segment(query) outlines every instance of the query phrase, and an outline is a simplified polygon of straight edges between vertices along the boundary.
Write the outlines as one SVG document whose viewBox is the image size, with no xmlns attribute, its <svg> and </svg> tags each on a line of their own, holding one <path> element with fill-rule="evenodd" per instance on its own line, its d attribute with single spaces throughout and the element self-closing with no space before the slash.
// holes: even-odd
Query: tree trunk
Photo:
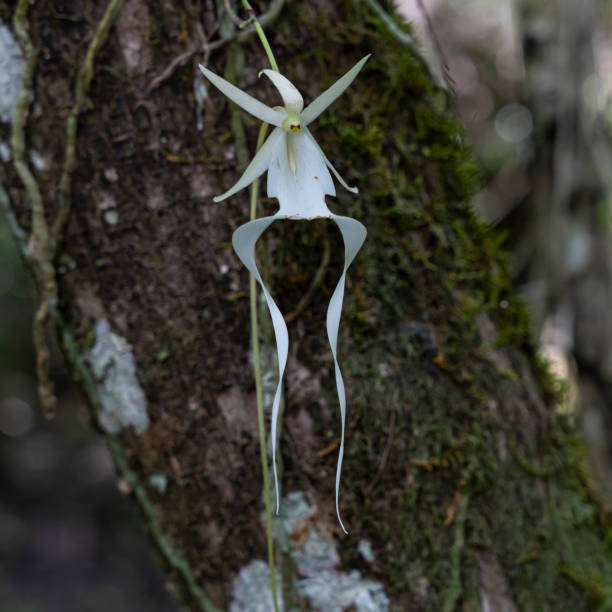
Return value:
<svg viewBox="0 0 612 612">
<path fill-rule="evenodd" d="M 359 185 L 359 196 L 340 191 L 331 209 L 360 220 L 368 228 L 368 239 L 349 272 L 339 345 L 349 407 L 340 506 L 350 537 L 343 536 L 334 513 L 334 481 L 340 426 L 331 355 L 325 332 L 325 310 L 344 263 L 340 233 L 326 220 L 273 224 L 262 240 L 260 266 L 289 321 L 290 350 L 280 442 L 283 501 L 274 529 L 285 610 L 584 610 L 611 604 L 610 512 L 584 467 L 583 447 L 570 426 L 555 414 L 562 390 L 537 358 L 524 309 L 510 285 L 499 237 L 475 220 L 468 202 L 477 185 L 477 171 L 464 144 L 461 128 L 447 111 L 447 93 L 437 88 L 413 49 L 362 2 L 287 4 L 273 2 L 267 30 L 281 69 L 310 101 L 367 52 L 374 56 L 344 96 L 319 118 L 315 137 L 349 183 Z M 210 0 L 180 3 L 141 0 L 65 3 L 47 1 L 31 6 L 19 1 L 13 28 L 22 46 L 31 39 L 32 97 L 22 96 L 13 119 L 12 161 L 4 164 L 2 199 L 17 239 L 38 281 L 42 301 L 34 326 L 42 395 L 51 406 L 53 389 L 45 377 L 44 323 L 49 319 L 73 372 L 88 396 L 96 424 L 107 439 L 121 477 L 129 483 L 173 583 L 194 610 L 270 610 L 256 413 L 250 353 L 247 273 L 231 249 L 231 232 L 248 218 L 247 191 L 218 205 L 211 199 L 232 185 L 254 152 L 258 124 L 205 85 L 195 65 L 206 59 L 210 68 L 271 105 L 277 93 L 256 74 L 268 64 L 255 37 L 236 34 L 220 3 L 218 14 Z M 262 325 L 264 384 L 275 377 L 273 337 Z M 272 213 L 275 202 L 263 199 L 264 213 Z M 9 140 L 9 125 L 1 124 L 1 139 Z M 12 18 L 13 10 L 3 7 L 2 19 Z M 19 147 L 22 130 L 28 149 Z M 76 164 L 69 162 L 73 141 Z"/>
</svg>

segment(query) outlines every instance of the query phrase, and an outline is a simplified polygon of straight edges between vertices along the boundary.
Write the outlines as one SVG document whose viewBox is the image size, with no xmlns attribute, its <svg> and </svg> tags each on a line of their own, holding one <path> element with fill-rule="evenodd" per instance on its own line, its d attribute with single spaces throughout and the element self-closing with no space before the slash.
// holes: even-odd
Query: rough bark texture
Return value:
<svg viewBox="0 0 612 612">
<path fill-rule="evenodd" d="M 374 56 L 348 92 L 318 122 L 315 135 L 349 182 L 360 185 L 358 198 L 340 191 L 331 208 L 361 220 L 368 229 L 368 240 L 350 271 L 340 338 L 340 357 L 348 393 L 349 413 L 340 507 L 351 535 L 344 538 L 334 517 L 333 490 L 339 422 L 331 358 L 324 331 L 326 304 L 342 267 L 341 237 L 327 221 L 275 224 L 264 236 L 260 259 L 283 312 L 292 312 L 311 284 L 327 248 L 331 254 L 311 298 L 290 324 L 291 348 L 281 442 L 284 493 L 302 492 L 310 508 L 307 518 L 290 523 L 290 538 L 281 538 L 284 592 L 297 608 L 314 609 L 317 595 L 305 596 L 304 571 L 296 556 L 312 534 L 336 543 L 343 575 L 352 570 L 381 584 L 393 610 L 585 610 L 610 604 L 611 572 L 608 510 L 584 469 L 582 445 L 554 412 L 561 390 L 538 361 L 528 335 L 525 311 L 511 289 L 499 238 L 475 220 L 468 202 L 478 179 L 458 125 L 448 114 L 446 94 L 435 89 L 411 50 L 397 41 L 363 3 L 290 3 L 268 29 L 281 69 L 310 100 L 368 51 Z M 247 192 L 215 206 L 210 199 L 230 186 L 254 149 L 257 125 L 210 90 L 200 119 L 194 87 L 201 83 L 189 58 L 162 80 L 154 80 L 174 58 L 201 43 L 202 31 L 211 44 L 229 31 L 226 23 L 218 30 L 213 3 L 126 1 L 96 58 L 94 78 L 78 122 L 70 209 L 54 265 L 58 300 L 49 302 L 53 324 L 74 374 L 81 381 L 110 445 L 120 475 L 129 482 L 173 583 L 193 610 L 227 609 L 235 594 L 237 572 L 265 554 L 254 387 L 249 357 L 248 277 L 229 244 L 231 233 L 248 216 Z M 27 128 L 28 146 L 42 154 L 43 164 L 34 170 L 50 226 L 58 213 L 67 121 L 75 103 L 75 77 L 105 7 L 95 2 L 47 2 L 31 7 L 24 22 L 38 56 Z M 208 65 L 263 100 L 275 101 L 275 92 L 256 75 L 267 62 L 253 37 L 215 48 Z M 4 182 L 21 226 L 32 232 L 30 202 L 11 164 L 4 164 Z M 143 397 L 130 373 L 132 354 Z M 4 6 L 2 18 L 11 19 L 12 9 Z"/>
</svg>

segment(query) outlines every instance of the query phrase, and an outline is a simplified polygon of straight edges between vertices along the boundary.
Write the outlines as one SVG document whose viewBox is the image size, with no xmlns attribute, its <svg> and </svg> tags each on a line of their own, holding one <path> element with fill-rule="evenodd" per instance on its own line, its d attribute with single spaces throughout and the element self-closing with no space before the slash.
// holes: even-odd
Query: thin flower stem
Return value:
<svg viewBox="0 0 612 612">
<path fill-rule="evenodd" d="M 270 46 L 264 31 L 256 17 L 253 9 L 248 0 L 242 0 L 242 4 L 249 14 L 249 18 L 246 23 L 252 23 L 265 51 L 271 66 L 274 71 L 279 72 L 279 69 Z"/>
<path fill-rule="evenodd" d="M 250 303 L 253 363 L 256 388 L 256 397 L 264 493 L 266 520 L 268 559 L 270 574 L 270 583 L 275 612 L 279 612 L 276 585 L 276 572 L 274 558 L 274 545 L 272 535 L 272 524 L 270 490 L 264 417 L 258 330 L 257 301 L 257 290 L 255 277 L 250 273 L 249 285 L 250 289 Z M 279 72 L 278 66 L 266 36 L 248 0 L 242 0 L 242 4 L 249 13 L 248 23 L 252 23 L 266 53 L 272 69 Z M 259 191 L 259 178 L 252 183 L 251 193 L 250 220 L 255 220 L 257 216 L 257 207 Z M 260 149 L 264 142 L 267 131 L 268 124 L 262 123 L 260 128 L 256 148 L 256 152 Z"/>
<path fill-rule="evenodd" d="M 259 349 L 257 305 L 257 290 L 255 277 L 250 273 L 250 304 L 253 362 L 256 391 L 256 398 L 263 482 L 266 518 L 268 561 L 270 572 L 270 582 L 275 612 L 279 612 L 276 587 L 276 578 L 274 556 L 274 547 L 272 535 L 272 524 L 270 490 L 263 405 L 263 397 L 261 379 L 261 371 Z M 257 216 L 257 207 L 259 192 L 259 178 L 252 183 L 251 194 L 250 219 L 254 220 Z M 255 150 L 259 150 L 263 144 L 267 132 L 268 124 L 262 122 Z"/>
</svg>

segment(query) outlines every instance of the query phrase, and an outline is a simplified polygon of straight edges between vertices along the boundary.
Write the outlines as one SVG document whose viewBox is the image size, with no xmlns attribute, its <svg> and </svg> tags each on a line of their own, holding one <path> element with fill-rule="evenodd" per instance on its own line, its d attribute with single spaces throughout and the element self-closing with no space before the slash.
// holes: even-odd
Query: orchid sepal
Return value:
<svg viewBox="0 0 612 612">
<path fill-rule="evenodd" d="M 323 112 L 348 88 L 371 56 L 371 54 L 368 54 L 358 62 L 346 73 L 326 90 L 322 93 L 302 111 L 301 116 L 304 125 L 307 126 L 319 116 Z"/>
<path fill-rule="evenodd" d="M 226 192 L 213 198 L 213 202 L 219 202 L 233 195 L 250 184 L 260 176 L 268 169 L 275 152 L 277 149 L 279 140 L 285 136 L 283 130 L 277 127 L 271 133 L 236 183 Z"/>
<path fill-rule="evenodd" d="M 284 113 L 274 110 L 214 73 L 203 66 L 199 64 L 199 69 L 208 80 L 227 97 L 250 114 L 269 124 L 279 127 L 284 119 Z"/>
</svg>

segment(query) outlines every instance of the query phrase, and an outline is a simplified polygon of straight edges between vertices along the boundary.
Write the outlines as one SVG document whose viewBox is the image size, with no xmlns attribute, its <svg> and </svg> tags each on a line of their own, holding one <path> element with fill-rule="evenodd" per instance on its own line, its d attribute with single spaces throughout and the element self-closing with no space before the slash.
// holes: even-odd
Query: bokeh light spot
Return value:
<svg viewBox="0 0 612 612">
<path fill-rule="evenodd" d="M 0 400 L 0 432 L 11 437 L 18 437 L 27 433 L 31 428 L 34 422 L 34 416 L 32 408 L 27 402 L 20 398 L 16 397 L 8 397 Z"/>
<path fill-rule="evenodd" d="M 533 121 L 531 113 L 528 108 L 520 104 L 512 103 L 502 107 L 496 114 L 495 121 L 495 129 L 499 137 L 503 140 L 510 143 L 515 144 L 522 142 L 530 136 L 533 129 Z"/>
</svg>

